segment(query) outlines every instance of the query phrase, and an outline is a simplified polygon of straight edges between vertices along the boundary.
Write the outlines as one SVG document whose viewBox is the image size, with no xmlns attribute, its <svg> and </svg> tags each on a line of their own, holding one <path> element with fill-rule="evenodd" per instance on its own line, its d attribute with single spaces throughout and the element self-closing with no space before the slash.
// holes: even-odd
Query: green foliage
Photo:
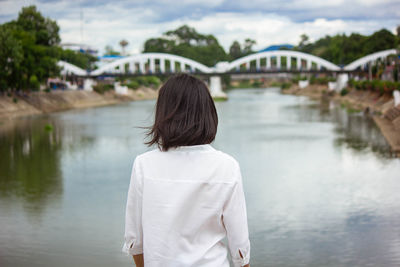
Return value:
<svg viewBox="0 0 400 267">
<path fill-rule="evenodd" d="M 395 90 L 400 90 L 400 82 L 385 81 L 379 80 L 374 80 L 370 81 L 366 80 L 362 81 L 358 81 L 350 80 L 348 84 L 352 87 L 356 88 L 358 90 L 368 91 L 366 90 L 372 91 L 379 92 L 381 95 L 386 93 L 387 94 L 391 94 Z"/>
<path fill-rule="evenodd" d="M 157 88 L 160 86 L 161 82 L 160 78 L 159 78 L 156 76 L 138 76 L 140 77 L 131 78 L 123 81 L 122 84 L 123 84 L 129 87 L 127 88 L 133 89 L 137 89 L 142 86 L 144 87 L 148 87 Z"/>
<path fill-rule="evenodd" d="M 103 94 L 108 91 L 113 90 L 114 90 L 114 86 L 113 84 L 99 83 L 97 85 L 93 86 L 93 90 L 98 93 Z"/>
<path fill-rule="evenodd" d="M 346 88 L 343 88 L 340 93 L 341 96 L 344 96 L 348 94 L 349 92 L 350 91 Z"/>
<path fill-rule="evenodd" d="M 158 77 L 154 76 L 144 76 L 140 77 L 137 77 L 133 79 L 132 80 L 137 82 L 140 86 L 153 87 L 158 87 L 161 83 L 160 79 Z"/>
<path fill-rule="evenodd" d="M 127 88 L 133 89 L 137 89 L 141 86 L 140 85 L 137 81 L 133 80 L 131 81 L 130 81 L 127 83 L 125 84 L 129 87 Z"/>
<path fill-rule="evenodd" d="M 297 75 L 291 79 L 292 83 L 298 83 L 300 81 L 304 81 L 309 79 L 305 76 Z"/>
<path fill-rule="evenodd" d="M 40 84 L 36 76 L 37 75 L 31 75 L 29 80 L 30 88 L 30 89 L 35 90 L 39 90 Z"/>
<path fill-rule="evenodd" d="M 52 124 L 48 123 L 49 124 L 46 124 L 44 128 L 45 130 L 45 131 L 49 132 L 53 131 L 54 128 Z"/>
<path fill-rule="evenodd" d="M 310 79 L 310 84 L 328 85 L 327 84 L 329 83 L 327 82 L 331 82 L 335 81 L 335 78 L 329 77 L 318 77 L 312 76 Z"/>
<path fill-rule="evenodd" d="M 248 38 L 246 40 L 245 38 L 244 44 L 241 46 L 239 42 L 235 40 L 230 47 L 229 52 L 230 61 L 250 54 L 254 53 L 253 48 L 253 47 L 256 43 L 256 41 Z"/>
<path fill-rule="evenodd" d="M 15 27 L 10 25 L 0 25 L 0 69 L 3 71 L 0 71 L 0 91 L 6 91 L 10 86 L 14 86 L 14 84 L 9 84 L 9 80 L 17 77 L 16 70 L 20 68 L 20 65 L 23 59 L 23 52 L 22 48 L 21 41 L 16 38 L 13 33 Z"/>
<path fill-rule="evenodd" d="M 398 38 L 389 31 L 384 29 L 376 32 L 369 36 L 354 33 L 348 36 L 344 35 L 326 36 L 313 43 L 301 42 L 298 46 L 294 48 L 295 50 L 315 55 L 323 58 L 336 64 L 343 65 L 349 64 L 355 60 L 364 56 L 375 52 L 395 48 L 399 42 Z"/>
<path fill-rule="evenodd" d="M 35 36 L 36 44 L 41 45 L 47 46 L 51 46 L 59 44 L 60 40 L 59 33 L 59 27 L 56 22 L 48 18 L 44 18 L 38 10 L 37 12 L 36 6 L 30 6 L 26 7 L 23 7 L 17 19 L 16 24 L 23 30 L 27 32 L 33 33 Z"/>
<path fill-rule="evenodd" d="M 57 66 L 57 62 L 60 56 L 60 48 L 56 46 L 60 42 L 59 33 L 59 28 L 55 22 L 48 18 L 45 18 L 37 11 L 35 6 L 29 6 L 22 9 L 18 16 L 17 20 L 0 25 L 0 69 L 7 70 L 0 73 L 0 90 L 6 90 L 11 89 L 16 90 L 21 89 L 25 90 L 35 88 L 49 77 L 59 74 L 59 69 Z"/>
<path fill-rule="evenodd" d="M 283 82 L 281 85 L 281 89 L 284 90 L 289 89 L 290 88 L 292 84 L 289 82 Z"/>
<path fill-rule="evenodd" d="M 238 41 L 234 41 L 230 47 L 229 52 L 229 54 L 232 59 L 236 59 L 242 57 L 242 51 L 240 43 Z"/>
<path fill-rule="evenodd" d="M 255 80 L 254 82 L 253 80 L 252 87 L 257 88 L 258 88 L 262 87 L 263 83 L 261 81 L 257 80 Z"/>
<path fill-rule="evenodd" d="M 68 62 L 79 67 L 83 69 L 90 70 L 92 70 L 94 64 L 97 60 L 97 58 L 89 54 L 84 53 L 67 49 L 61 51 L 61 55 L 60 59 L 64 61 Z"/>
<path fill-rule="evenodd" d="M 282 89 L 283 90 L 289 89 L 292 85 L 292 83 L 290 82 L 273 82 L 269 85 L 272 87 L 278 87 Z"/>
<path fill-rule="evenodd" d="M 147 40 L 144 45 L 144 52 L 156 52 L 169 53 L 189 58 L 209 66 L 213 66 L 218 62 L 227 60 L 227 56 L 224 50 L 213 35 L 204 35 L 197 32 L 194 28 L 185 25 L 175 30 L 164 33 L 164 37 L 152 38 Z"/>
</svg>

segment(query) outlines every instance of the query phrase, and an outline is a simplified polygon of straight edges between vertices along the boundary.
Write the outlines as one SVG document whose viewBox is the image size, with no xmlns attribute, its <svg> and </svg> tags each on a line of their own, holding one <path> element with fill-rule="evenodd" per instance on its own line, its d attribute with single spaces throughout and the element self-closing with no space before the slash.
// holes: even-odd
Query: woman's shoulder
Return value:
<svg viewBox="0 0 400 267">
<path fill-rule="evenodd" d="M 146 161 L 148 160 L 153 161 L 158 158 L 163 158 L 173 156 L 171 157 L 176 157 L 177 154 L 185 155 L 185 157 L 189 155 L 196 155 L 214 160 L 214 161 L 223 162 L 226 164 L 239 167 L 238 161 L 231 155 L 227 153 L 217 149 L 210 145 L 203 145 L 199 146 L 186 147 L 175 149 L 170 149 L 169 151 L 170 153 L 162 151 L 157 148 L 144 152 L 136 156 L 135 160 Z M 179 153 L 181 152 L 187 152 L 185 153 Z"/>
</svg>

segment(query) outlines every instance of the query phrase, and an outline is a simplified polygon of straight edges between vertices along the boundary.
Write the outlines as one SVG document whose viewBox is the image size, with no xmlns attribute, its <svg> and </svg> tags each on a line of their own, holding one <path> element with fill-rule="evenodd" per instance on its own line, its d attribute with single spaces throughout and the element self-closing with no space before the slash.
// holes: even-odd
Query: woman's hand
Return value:
<svg viewBox="0 0 400 267">
<path fill-rule="evenodd" d="M 139 254 L 137 255 L 133 255 L 133 257 L 136 267 L 144 267 L 144 261 L 143 254 Z"/>
</svg>

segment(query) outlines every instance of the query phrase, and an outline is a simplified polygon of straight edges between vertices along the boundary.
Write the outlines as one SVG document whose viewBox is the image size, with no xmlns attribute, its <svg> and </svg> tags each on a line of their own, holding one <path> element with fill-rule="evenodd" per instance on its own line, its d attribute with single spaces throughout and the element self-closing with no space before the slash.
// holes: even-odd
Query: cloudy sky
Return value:
<svg viewBox="0 0 400 267">
<path fill-rule="evenodd" d="M 0 23 L 15 19 L 22 6 L 36 5 L 42 14 L 56 20 L 60 27 L 62 42 L 82 42 L 103 51 L 106 45 L 112 45 L 115 49 L 119 49 L 118 43 L 122 39 L 128 40 L 129 44 L 126 50 L 132 53 L 139 53 L 142 49 L 144 41 L 151 37 L 158 37 L 165 31 L 174 29 L 184 24 L 194 27 L 201 33 L 214 34 L 227 51 L 234 40 L 241 42 L 246 38 L 251 38 L 257 41 L 256 49 L 261 49 L 273 44 L 289 43 L 298 44 L 300 35 L 304 33 L 314 40 L 326 35 L 357 32 L 363 34 L 369 34 L 379 29 L 386 28 L 394 33 L 397 25 L 400 25 L 400 0 L 256 0 L 252 1 L 220 0 L 121 0 L 115 1 L 97 0 L 0 0 Z M 81 11 L 83 15 L 83 40 L 81 40 Z"/>
</svg>

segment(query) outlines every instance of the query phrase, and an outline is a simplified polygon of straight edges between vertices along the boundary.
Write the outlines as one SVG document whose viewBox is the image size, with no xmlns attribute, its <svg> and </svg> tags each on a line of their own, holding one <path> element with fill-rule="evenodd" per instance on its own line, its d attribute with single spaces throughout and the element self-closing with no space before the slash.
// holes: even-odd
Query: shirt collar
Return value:
<svg viewBox="0 0 400 267">
<path fill-rule="evenodd" d="M 209 144 L 203 144 L 199 145 L 195 145 L 185 146 L 180 146 L 175 148 L 171 148 L 167 151 L 214 151 L 215 149 Z"/>
</svg>

